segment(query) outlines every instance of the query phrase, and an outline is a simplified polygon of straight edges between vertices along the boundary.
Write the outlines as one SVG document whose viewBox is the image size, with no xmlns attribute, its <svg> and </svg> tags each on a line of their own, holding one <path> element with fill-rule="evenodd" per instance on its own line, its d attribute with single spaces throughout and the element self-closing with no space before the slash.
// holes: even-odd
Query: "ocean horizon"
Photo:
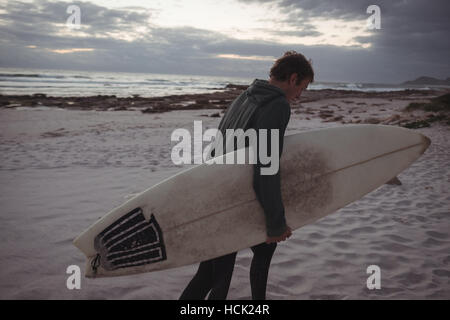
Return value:
<svg viewBox="0 0 450 320">
<path fill-rule="evenodd" d="M 7 95 L 30 95 L 38 93 L 45 94 L 49 96 L 80 96 L 113 95 L 120 97 L 130 97 L 136 95 L 143 97 L 151 97 L 171 95 L 209 93 L 216 91 L 225 90 L 228 84 L 249 85 L 255 78 L 228 77 L 224 76 L 188 75 L 145 73 L 84 71 L 39 69 L 29 68 L 11 68 L 1 67 L 0 72 L 0 94 Z M 338 90 L 351 90 L 367 92 L 375 92 L 398 91 L 406 89 L 432 90 L 433 86 L 426 85 L 422 86 L 416 85 L 384 84 L 349 82 L 334 82 L 316 81 L 309 86 L 309 90 L 331 89 Z"/>
</svg>

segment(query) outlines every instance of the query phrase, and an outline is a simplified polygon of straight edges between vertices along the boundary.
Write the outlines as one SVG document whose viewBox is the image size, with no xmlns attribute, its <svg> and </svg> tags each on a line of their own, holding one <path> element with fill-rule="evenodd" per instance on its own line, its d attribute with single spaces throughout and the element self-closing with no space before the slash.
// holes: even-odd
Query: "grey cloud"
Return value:
<svg viewBox="0 0 450 320">
<path fill-rule="evenodd" d="M 284 13 L 288 15 L 288 20 L 295 21 L 303 21 L 308 20 L 311 18 L 318 17 L 349 18 L 360 18 L 366 15 L 366 9 L 370 4 L 374 4 L 373 1 L 334 1 L 330 0 L 326 1 L 308 0 L 239 0 L 243 2 L 263 3 L 267 4 L 269 3 L 275 5 Z"/>
<path fill-rule="evenodd" d="M 382 29 L 373 31 L 368 37 L 359 37 L 360 42 L 373 44 L 370 49 L 352 47 L 287 45 L 266 41 L 238 40 L 217 32 L 192 28 L 164 28 L 151 24 L 152 11 L 135 8 L 110 9 L 87 2 L 75 2 L 82 9 L 82 22 L 89 26 L 89 37 L 60 37 L 54 23 L 65 23 L 67 3 L 57 3 L 41 0 L 26 5 L 16 1 L 0 7 L 8 13 L 0 15 L 4 23 L 0 27 L 0 66 L 57 68 L 110 71 L 177 73 L 255 77 L 265 77 L 273 61 L 255 61 L 218 58 L 217 54 L 230 54 L 280 57 L 286 50 L 297 50 L 313 60 L 317 80 L 340 81 L 399 82 L 422 75 L 427 75 L 445 78 L 450 75 L 448 34 L 449 24 L 444 14 L 446 8 L 427 7 L 415 1 L 379 1 L 382 12 Z M 276 36 L 320 35 L 310 24 L 315 17 L 343 17 L 355 15 L 366 16 L 365 9 L 369 2 L 362 1 L 339 4 L 335 1 L 294 1 L 285 0 L 276 2 L 287 12 L 290 22 L 300 31 L 287 33 L 280 30 L 266 30 Z M 145 24 L 150 32 L 137 41 L 129 42 L 109 37 L 98 38 L 112 32 L 128 31 Z M 44 48 L 62 49 L 84 47 L 95 48 L 93 52 L 62 54 L 50 52 Z M 292 19 L 301 13 L 299 9 L 306 9 L 307 14 Z M 26 45 L 37 45 L 36 49 L 25 48 Z"/>
<path fill-rule="evenodd" d="M 112 32 L 132 30 L 136 27 L 147 23 L 147 21 L 151 16 L 151 12 L 140 12 L 105 8 L 88 2 L 75 2 L 71 3 L 59 2 L 51 2 L 43 0 L 39 0 L 31 3 L 25 3 L 17 1 L 8 1 L 7 5 L 0 6 L 1 10 L 2 9 L 8 12 L 5 14 L 0 14 L 0 18 L 6 23 L 0 27 L 0 33 L 9 40 L 13 39 L 18 42 L 25 41 L 30 41 L 32 37 L 36 41 L 45 40 L 48 36 L 52 40 L 52 35 L 58 32 L 60 27 L 55 24 L 65 24 L 69 15 L 66 11 L 70 4 L 79 5 L 81 13 L 81 24 L 86 28 L 85 32 L 93 36 L 100 36 L 106 33 Z M 53 42 L 47 42 L 46 45 L 51 45 Z M 28 38 L 25 34 L 29 34 Z"/>
<path fill-rule="evenodd" d="M 377 4 L 381 10 L 381 30 L 373 30 L 369 36 L 355 38 L 362 43 L 371 44 L 370 49 L 358 51 L 360 55 L 366 56 L 366 64 L 373 64 L 376 60 L 381 67 L 371 73 L 378 73 L 380 69 L 394 81 L 401 81 L 410 77 L 416 77 L 424 74 L 444 78 L 450 74 L 450 42 L 447 37 L 450 32 L 450 20 L 448 16 L 450 9 L 450 2 L 446 0 L 425 1 L 419 0 L 409 0 L 345 1 L 287 0 L 244 0 L 256 3 L 270 3 L 276 6 L 287 15 L 284 22 L 301 30 L 305 24 L 310 23 L 319 18 L 340 19 L 365 19 L 370 16 L 366 12 L 368 5 Z M 391 74 L 387 67 L 395 69 L 397 74 Z M 331 53 L 334 49 L 328 47 L 327 52 Z"/>
<path fill-rule="evenodd" d="M 322 35 L 322 33 L 317 30 L 316 27 L 310 24 L 306 23 L 305 23 L 300 26 L 298 25 L 294 26 L 296 27 L 295 30 L 286 31 L 282 30 L 261 30 L 269 34 L 274 35 L 280 37 L 280 38 L 288 36 L 291 37 L 316 37 Z"/>
</svg>

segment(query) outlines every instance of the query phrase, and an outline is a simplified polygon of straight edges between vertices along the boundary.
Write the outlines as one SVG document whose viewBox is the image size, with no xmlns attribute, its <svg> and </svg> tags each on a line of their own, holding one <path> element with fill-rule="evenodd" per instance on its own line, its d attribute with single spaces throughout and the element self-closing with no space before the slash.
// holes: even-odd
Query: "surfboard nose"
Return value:
<svg viewBox="0 0 450 320">
<path fill-rule="evenodd" d="M 431 143 L 431 139 L 426 136 L 422 134 L 422 136 L 425 142 L 423 143 L 426 145 L 427 149 L 428 147 Z"/>
<path fill-rule="evenodd" d="M 424 145 L 422 152 L 423 154 L 426 151 L 431 143 L 431 139 L 423 134 L 420 134 L 422 141 L 423 147 Z"/>
<path fill-rule="evenodd" d="M 419 155 L 424 153 L 427 150 L 431 143 L 431 139 L 425 135 L 417 131 L 418 130 L 409 129 L 401 127 L 395 127 L 395 130 L 400 133 L 402 131 L 401 130 L 406 133 L 409 138 L 402 137 L 402 141 L 404 139 L 415 145 L 419 145 L 422 149 Z M 400 135 L 398 136 L 401 137 Z"/>
</svg>

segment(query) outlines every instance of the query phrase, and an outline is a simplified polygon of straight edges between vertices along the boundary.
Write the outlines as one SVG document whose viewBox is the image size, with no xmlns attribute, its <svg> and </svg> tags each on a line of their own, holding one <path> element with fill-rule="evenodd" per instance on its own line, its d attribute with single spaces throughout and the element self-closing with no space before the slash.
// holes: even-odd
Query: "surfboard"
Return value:
<svg viewBox="0 0 450 320">
<path fill-rule="evenodd" d="M 264 214 L 252 186 L 253 172 L 252 164 L 229 165 L 204 163 L 185 170 L 149 188 L 108 213 L 75 239 L 73 244 L 82 251 L 87 259 L 85 275 L 89 277 L 106 277 L 127 275 L 178 267 L 196 263 L 253 246 L 266 240 L 266 234 Z M 395 177 L 423 154 L 430 144 L 429 138 L 415 131 L 399 127 L 378 125 L 354 125 L 342 127 L 314 130 L 286 136 L 280 166 L 282 194 L 287 224 L 294 230 L 311 223 L 359 199 Z"/>
</svg>

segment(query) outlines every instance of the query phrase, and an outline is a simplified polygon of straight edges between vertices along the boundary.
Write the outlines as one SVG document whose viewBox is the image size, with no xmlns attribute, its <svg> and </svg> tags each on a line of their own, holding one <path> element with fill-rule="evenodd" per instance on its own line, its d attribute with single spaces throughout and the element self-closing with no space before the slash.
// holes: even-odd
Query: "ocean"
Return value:
<svg viewBox="0 0 450 320">
<path fill-rule="evenodd" d="M 178 75 L 143 73 L 105 72 L 58 70 L 11 68 L 0 68 L 0 94 L 7 95 L 29 95 L 39 93 L 43 93 L 49 96 L 81 96 L 104 95 L 114 95 L 118 97 L 126 97 L 137 95 L 144 97 L 150 97 L 181 94 L 193 94 L 224 90 L 227 84 L 250 84 L 254 79 L 247 78 L 191 75 Z M 309 90 L 330 89 L 383 92 L 384 91 L 399 91 L 407 88 L 428 90 L 433 88 L 427 86 L 407 86 L 388 84 L 374 84 L 339 82 L 324 82 L 316 81 L 309 86 Z"/>
</svg>

